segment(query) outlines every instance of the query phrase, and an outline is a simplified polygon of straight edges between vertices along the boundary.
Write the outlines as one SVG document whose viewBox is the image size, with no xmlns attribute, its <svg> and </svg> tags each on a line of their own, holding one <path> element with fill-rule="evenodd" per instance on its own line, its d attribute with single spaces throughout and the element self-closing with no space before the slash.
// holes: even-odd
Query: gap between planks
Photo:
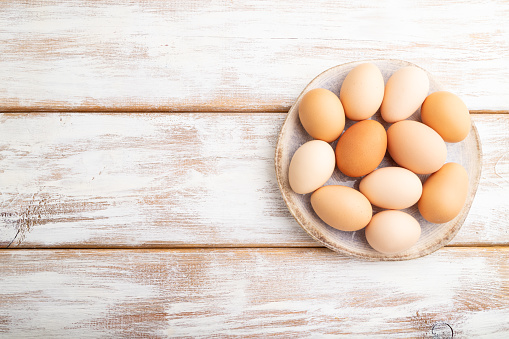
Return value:
<svg viewBox="0 0 509 339">
<path fill-rule="evenodd" d="M 67 246 L 42 246 L 20 247 L 10 247 L 0 248 L 0 251 L 28 251 L 35 250 L 39 251 L 74 250 L 105 250 L 103 251 L 114 250 L 136 251 L 140 250 L 171 251 L 187 250 L 191 251 L 196 250 L 238 250 L 242 251 L 247 249 L 274 250 L 286 250 L 309 249 L 322 249 L 333 252 L 325 247 L 318 245 L 301 245 L 297 244 L 293 245 L 286 245 L 276 246 L 272 244 L 265 245 L 263 244 L 247 244 L 227 246 L 223 245 L 219 246 L 201 245 L 191 245 L 172 246 L 156 245 L 145 246 L 141 245 L 135 246 L 131 245 L 121 246 L 89 246 L 85 245 Z M 450 244 L 438 250 L 447 249 L 463 249 L 467 250 L 471 249 L 486 250 L 509 250 L 509 246 L 495 244 L 491 245 L 481 244 Z M 338 255 L 344 255 L 339 252 Z"/>
<path fill-rule="evenodd" d="M 333 251 L 323 246 L 259 246 L 261 245 L 249 246 L 211 246 L 181 247 L 177 246 L 155 247 L 118 246 L 106 247 L 46 247 L 0 248 L 0 254 L 12 252 L 28 252 L 32 251 L 51 252 L 69 251 L 74 252 L 85 251 L 104 252 L 115 251 L 138 252 L 192 252 L 199 251 L 222 252 L 245 252 L 246 250 L 263 251 L 300 252 L 302 251 L 315 250 L 327 252 L 338 255 L 340 257 L 347 259 L 351 257 Z M 442 251 L 469 251 L 476 248 L 479 251 L 501 252 L 509 251 L 509 246 L 493 245 L 494 246 L 486 245 L 479 246 L 469 245 L 447 245 L 434 252 L 424 257 L 431 256 Z M 366 261 L 361 259 L 350 258 L 355 260 Z"/>
<path fill-rule="evenodd" d="M 235 114 L 237 113 L 256 114 L 264 113 L 273 114 L 287 113 L 291 108 L 287 106 L 279 106 L 271 105 L 254 107 L 234 108 L 226 106 L 202 106 L 190 107 L 186 106 L 183 110 L 170 106 L 163 106 L 159 107 L 149 106 L 122 106 L 114 107 L 102 106 L 60 107 L 56 105 L 51 108 L 44 106 L 39 107 L 37 106 L 0 106 L 0 113 L 91 113 L 135 113 L 139 114 L 148 113 L 166 113 L 170 114 L 195 113 L 217 113 L 226 114 L 230 113 Z M 509 110 L 470 110 L 470 114 L 509 114 Z"/>
</svg>

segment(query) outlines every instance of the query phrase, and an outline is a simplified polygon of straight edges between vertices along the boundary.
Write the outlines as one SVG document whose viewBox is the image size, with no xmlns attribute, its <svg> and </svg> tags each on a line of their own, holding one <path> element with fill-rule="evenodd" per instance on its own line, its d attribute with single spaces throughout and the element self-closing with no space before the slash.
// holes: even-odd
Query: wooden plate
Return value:
<svg viewBox="0 0 509 339">
<path fill-rule="evenodd" d="M 463 209 L 457 217 L 448 223 L 440 224 L 433 224 L 425 220 L 420 214 L 416 205 L 404 210 L 416 218 L 420 223 L 422 231 L 419 241 L 409 250 L 393 255 L 382 254 L 372 249 L 365 239 L 364 229 L 354 232 L 346 232 L 335 229 L 324 223 L 314 212 L 310 203 L 310 194 L 301 195 L 293 192 L 289 186 L 288 171 L 290 160 L 299 146 L 312 139 L 303 128 L 298 118 L 298 107 L 303 94 L 314 88 L 327 88 L 339 96 L 340 87 L 348 72 L 356 66 L 364 62 L 371 62 L 378 66 L 382 73 L 385 81 L 399 68 L 410 65 L 417 66 L 405 61 L 395 60 L 367 60 L 339 65 L 327 70 L 318 76 L 308 84 L 289 111 L 280 133 L 276 147 L 275 164 L 278 183 L 284 200 L 295 219 L 312 237 L 332 250 L 354 257 L 370 260 L 406 260 L 420 257 L 431 253 L 449 243 L 459 230 L 466 218 L 474 197 L 480 179 L 482 154 L 480 140 L 473 121 L 470 133 L 465 140 L 459 143 L 446 143 L 448 153 L 446 162 L 457 162 L 464 167 L 469 175 L 469 193 Z M 360 178 L 352 178 L 343 174 L 336 168 L 332 176 L 325 185 L 344 185 L 358 189 Z M 445 89 L 427 72 L 430 82 L 430 93 Z M 379 167 L 398 166 L 387 154 Z M 382 120 L 379 110 L 371 119 L 378 120 L 386 129 L 391 125 Z M 420 109 L 408 119 L 420 121 Z M 353 122 L 347 119 L 345 129 L 351 126 Z M 373 214 L 383 210 L 373 206 Z M 424 181 L 428 175 L 418 175 Z M 337 141 L 330 143 L 334 149 Z"/>
</svg>

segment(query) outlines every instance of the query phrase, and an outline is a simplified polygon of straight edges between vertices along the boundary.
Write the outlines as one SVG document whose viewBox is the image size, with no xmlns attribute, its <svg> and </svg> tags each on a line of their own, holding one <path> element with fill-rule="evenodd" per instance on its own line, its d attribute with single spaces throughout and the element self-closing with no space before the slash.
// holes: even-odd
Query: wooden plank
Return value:
<svg viewBox="0 0 509 339">
<path fill-rule="evenodd" d="M 0 116 L 0 243 L 4 248 L 12 242 L 11 247 L 143 247 L 258 246 L 318 246 L 298 225 L 287 210 L 277 186 L 273 161 L 277 136 L 286 114 L 242 113 L 133 114 L 61 113 L 21 114 L 13 113 Z M 466 222 L 451 245 L 509 245 L 509 235 L 507 231 L 509 179 L 509 115 L 472 115 L 480 134 L 484 156 L 482 175 L 477 194 Z"/>
<path fill-rule="evenodd" d="M 509 22 L 509 5 L 507 1 L 474 2 L 463 0 L 437 2 L 433 0 L 388 4 L 373 0 L 356 3 L 349 1 L 284 1 L 272 2 L 248 0 L 240 1 L 116 1 L 112 0 L 86 1 L 53 0 L 42 2 L 9 1 L 0 3 L 0 110 L 5 111 L 93 110 L 142 111 L 287 111 L 306 84 L 321 72 L 338 64 L 367 59 L 401 59 L 415 63 L 428 70 L 451 91 L 458 94 L 472 110 L 508 111 L 509 106 Z"/>
<path fill-rule="evenodd" d="M 365 262 L 346 258 L 326 249 L 232 249 L 166 250 L 0 250 L 0 295 L 0 335 L 7 337 L 45 337 L 58 338 L 81 337 L 260 337 L 276 337 L 280 338 L 337 335 L 402 338 L 432 338 L 432 325 L 442 321 L 453 327 L 454 337 L 503 338 L 509 334 L 509 250 L 505 248 L 446 248 L 424 258 L 402 262 Z"/>
</svg>

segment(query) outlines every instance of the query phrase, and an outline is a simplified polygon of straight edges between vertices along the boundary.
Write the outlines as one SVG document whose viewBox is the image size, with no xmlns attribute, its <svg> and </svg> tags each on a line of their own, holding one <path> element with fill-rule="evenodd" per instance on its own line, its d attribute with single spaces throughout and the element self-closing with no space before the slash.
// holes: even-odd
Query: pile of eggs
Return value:
<svg viewBox="0 0 509 339">
<path fill-rule="evenodd" d="M 311 206 L 318 217 L 331 227 L 350 232 L 365 228 L 366 240 L 373 249 L 384 254 L 397 254 L 410 248 L 419 240 L 421 229 L 419 222 L 404 210 L 416 204 L 420 213 L 425 220 L 437 224 L 449 222 L 459 214 L 467 198 L 469 181 L 466 170 L 459 164 L 451 162 L 446 163 L 447 153 L 446 143 L 456 143 L 465 139 L 470 132 L 471 124 L 468 108 L 459 97 L 452 93 L 444 91 L 429 93 L 429 78 L 422 69 L 412 66 L 402 67 L 392 74 L 386 84 L 378 67 L 371 63 L 363 63 L 352 69 L 342 83 L 339 96 L 326 89 L 318 88 L 306 92 L 299 104 L 299 119 L 306 132 L 314 139 L 303 144 L 295 152 L 289 165 L 289 184 L 294 192 L 300 194 L 312 193 L 310 197 Z M 332 175 L 336 167 L 344 174 L 353 178 L 360 178 L 359 189 L 338 185 L 324 185 Z M 398 166 L 379 167 L 387 152 Z M 379 109 L 383 120 L 391 125 L 386 129 L 378 121 L 370 119 Z M 421 107 L 421 122 L 407 119 Z M 344 131 L 346 118 L 356 122 Z M 374 215 L 372 205 L 383 209 Z M 429 175 L 423 183 L 418 175 Z M 330 144 L 337 141 L 335 151 Z"/>
</svg>

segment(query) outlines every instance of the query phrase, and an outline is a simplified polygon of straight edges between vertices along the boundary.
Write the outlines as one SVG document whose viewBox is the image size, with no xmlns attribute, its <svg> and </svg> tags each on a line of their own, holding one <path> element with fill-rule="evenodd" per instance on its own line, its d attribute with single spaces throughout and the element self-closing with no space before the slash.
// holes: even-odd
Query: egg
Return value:
<svg viewBox="0 0 509 339">
<path fill-rule="evenodd" d="M 425 71 L 415 66 L 407 66 L 396 71 L 389 79 L 385 87 L 384 97 L 380 109 L 382 118 L 387 122 L 392 123 L 406 119 L 416 112 L 423 102 L 428 94 L 429 90 L 429 80 Z"/>
<path fill-rule="evenodd" d="M 342 84 L 340 91 L 340 99 L 344 108 L 346 117 L 352 120 L 362 120 L 367 119 L 376 113 L 382 102 L 384 94 L 384 80 L 382 75 L 377 66 L 371 63 L 363 63 L 352 69 L 347 75 Z"/>
<path fill-rule="evenodd" d="M 393 160 L 399 165 L 408 169 L 417 174 L 429 174 L 439 170 L 446 161 L 447 153 L 447 149 L 444 141 L 439 134 L 425 124 L 416 121 L 404 120 L 395 123 L 388 128 L 387 135 L 388 151 Z"/>
<path fill-rule="evenodd" d="M 381 162 L 386 152 L 387 144 L 387 136 L 384 127 L 378 122 L 374 120 L 365 120 L 356 123 L 347 129 L 339 139 L 336 148 L 336 160 L 339 170 L 347 176 L 356 177 L 363 176 L 373 171 Z"/>
<path fill-rule="evenodd" d="M 333 148 L 327 142 L 319 140 L 311 140 L 300 146 L 294 154 L 290 162 L 289 169 L 289 184 L 293 191 L 300 194 L 306 194 L 312 192 L 324 184 L 331 176 L 335 167 L 335 156 Z"/>
<path fill-rule="evenodd" d="M 359 188 L 360 192 L 365 195 L 372 204 L 379 207 L 387 209 L 405 209 L 415 204 L 421 196 L 422 190 L 422 183 L 418 176 L 412 172 L 402 167 L 385 167 L 376 170 L 365 177 L 360 181 Z"/>
<path fill-rule="evenodd" d="M 309 135 L 316 139 L 331 142 L 337 139 L 343 131 L 345 124 L 345 116 L 343 107 L 337 95 L 326 89 L 318 88 L 310 91 L 305 94 L 299 104 L 299 118 L 304 128 Z"/>
<path fill-rule="evenodd" d="M 461 211 L 465 203 L 467 197 L 469 184 L 468 175 L 465 169 L 459 164 L 450 162 L 446 164 L 439 170 L 430 176 L 423 184 L 423 192 L 418 204 L 419 211 L 424 218 L 430 222 L 435 223 L 445 223 L 455 218 Z"/>
<path fill-rule="evenodd" d="M 421 229 L 420 225 L 416 219 L 410 215 L 402 211 L 394 210 L 385 210 L 374 215 L 365 229 L 365 233 L 366 239 L 372 248 L 379 252 L 386 254 L 394 254 L 402 252 L 412 247 L 418 240 L 421 234 Z"/>
<path fill-rule="evenodd" d="M 471 122 L 469 111 L 466 105 L 459 97 L 452 93 L 445 91 L 439 91 L 431 94 L 427 97 L 422 105 L 421 112 L 421 116 L 422 122 L 433 129 L 447 142 L 455 143 L 464 140 L 470 132 Z"/>
<path fill-rule="evenodd" d="M 372 214 L 372 208 L 370 203 L 367 198 L 358 191 L 349 187 L 337 185 L 328 185 L 320 188 L 311 195 L 311 205 L 316 214 L 328 225 L 339 230 L 346 231 L 355 231 L 364 228 L 370 221 Z"/>
</svg>

